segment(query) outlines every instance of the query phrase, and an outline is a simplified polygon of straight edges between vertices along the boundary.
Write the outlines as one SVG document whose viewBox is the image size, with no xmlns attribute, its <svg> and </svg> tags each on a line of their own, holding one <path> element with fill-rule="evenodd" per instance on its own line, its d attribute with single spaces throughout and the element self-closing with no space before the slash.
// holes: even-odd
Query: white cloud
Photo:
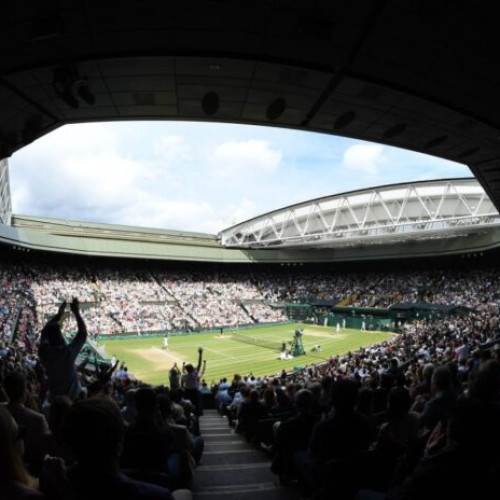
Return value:
<svg viewBox="0 0 500 500">
<path fill-rule="evenodd" d="M 80 220 L 215 233 L 224 228 L 268 211 L 308 199 L 384 183 L 411 181 L 424 171 L 427 178 L 431 173 L 442 172 L 448 177 L 457 164 L 448 165 L 441 160 L 387 147 L 327 136 L 272 128 L 212 124 L 120 122 L 78 125 L 63 127 L 16 153 L 10 161 L 11 184 L 14 213 Z"/>
<path fill-rule="evenodd" d="M 350 171 L 358 171 L 372 175 L 377 173 L 381 164 L 385 162 L 384 151 L 384 146 L 373 144 L 356 144 L 346 149 L 344 153 L 341 168 Z"/>
<path fill-rule="evenodd" d="M 208 159 L 212 173 L 218 176 L 233 176 L 241 175 L 245 176 L 260 173 L 268 173 L 276 171 L 279 167 L 283 157 L 282 151 L 274 150 L 267 141 L 250 139 L 246 141 L 231 141 L 225 142 L 217 146 L 210 155 Z"/>
<path fill-rule="evenodd" d="M 42 169 L 30 173 L 20 182 L 16 182 L 16 193 L 22 193 L 22 199 L 15 198 L 16 210 L 30 211 L 38 207 L 52 210 L 69 206 L 83 214 L 88 210 L 94 210 L 98 207 L 104 211 L 111 210 L 128 205 L 135 195 L 137 182 L 140 178 L 140 165 L 133 161 L 110 154 L 101 154 L 77 158 L 73 157 L 63 158 L 59 161 L 44 165 Z M 62 218 L 67 214 L 61 213 Z"/>
<path fill-rule="evenodd" d="M 154 152 L 163 166 L 168 166 L 183 161 L 181 162 L 189 161 L 192 157 L 192 153 L 191 148 L 187 141 L 183 136 L 177 135 L 163 135 L 156 139 L 153 148 L 154 146 Z"/>
</svg>

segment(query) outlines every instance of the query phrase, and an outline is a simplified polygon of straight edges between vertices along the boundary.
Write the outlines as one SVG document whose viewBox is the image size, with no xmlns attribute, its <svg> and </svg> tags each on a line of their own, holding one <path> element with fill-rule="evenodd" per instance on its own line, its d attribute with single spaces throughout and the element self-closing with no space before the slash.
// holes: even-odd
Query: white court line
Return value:
<svg viewBox="0 0 500 500">
<path fill-rule="evenodd" d="M 218 351 L 217 350 L 202 346 L 204 351 L 208 351 L 214 353 L 218 355 L 223 356 L 226 358 L 231 359 L 233 358 L 233 356 L 225 354 L 225 353 Z"/>
<path fill-rule="evenodd" d="M 178 356 L 174 355 L 170 352 L 163 350 L 162 349 L 155 346 L 152 346 L 151 348 L 163 354 L 172 360 L 179 363 L 182 363 L 184 360 Z"/>
<path fill-rule="evenodd" d="M 237 362 L 245 362 L 254 360 L 265 361 L 270 361 L 279 360 L 278 356 L 278 352 L 276 356 L 276 357 L 271 358 L 267 359 L 262 357 L 262 355 L 256 355 L 241 357 L 234 357 L 234 361 Z M 211 368 L 212 367 L 217 367 L 226 365 L 228 364 L 224 361 L 215 361 L 210 363 Z"/>
</svg>

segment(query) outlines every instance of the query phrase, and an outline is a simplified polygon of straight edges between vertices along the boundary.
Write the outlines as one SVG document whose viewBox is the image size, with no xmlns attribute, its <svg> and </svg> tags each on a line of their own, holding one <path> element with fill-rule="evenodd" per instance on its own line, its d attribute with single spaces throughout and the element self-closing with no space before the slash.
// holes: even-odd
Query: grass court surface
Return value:
<svg viewBox="0 0 500 500">
<path fill-rule="evenodd" d="M 103 341 L 108 358 L 114 355 L 121 361 L 125 361 L 131 373 L 144 382 L 168 385 L 168 371 L 175 361 L 181 368 L 183 360 L 196 366 L 198 346 L 204 348 L 203 357 L 208 361 L 204 377 L 209 384 L 213 381 L 218 381 L 225 376 L 231 379 L 235 372 L 245 376 L 251 372 L 255 375 L 273 375 L 284 369 L 288 371 L 297 366 L 302 366 L 320 362 L 332 355 L 342 354 L 381 342 L 391 337 L 390 333 L 344 329 L 337 333 L 334 328 L 296 323 L 243 330 L 240 333 L 278 343 L 290 341 L 294 336 L 295 329 L 304 329 L 302 340 L 306 354 L 290 360 L 280 361 L 278 350 L 251 345 L 233 340 L 234 334 L 228 331 L 222 336 L 212 333 L 169 337 L 168 351 L 163 349 L 163 337 L 134 337 L 130 339 Z M 321 353 L 311 352 L 311 348 L 318 343 L 321 347 Z"/>
</svg>

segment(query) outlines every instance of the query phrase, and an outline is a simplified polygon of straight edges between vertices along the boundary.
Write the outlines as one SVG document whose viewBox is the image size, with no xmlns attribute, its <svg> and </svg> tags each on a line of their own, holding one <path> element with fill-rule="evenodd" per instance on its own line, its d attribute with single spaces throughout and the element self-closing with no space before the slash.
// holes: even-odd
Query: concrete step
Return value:
<svg viewBox="0 0 500 500">
<path fill-rule="evenodd" d="M 219 415 L 215 410 L 207 410 L 200 420 L 201 435 L 205 441 L 205 450 L 202 457 L 200 466 L 196 469 L 193 487 L 193 500 L 299 500 L 300 496 L 298 492 L 281 487 L 277 483 L 278 479 L 270 470 L 270 458 L 261 450 L 256 449 L 252 443 L 246 442 L 245 438 L 229 427 L 227 420 Z"/>
</svg>

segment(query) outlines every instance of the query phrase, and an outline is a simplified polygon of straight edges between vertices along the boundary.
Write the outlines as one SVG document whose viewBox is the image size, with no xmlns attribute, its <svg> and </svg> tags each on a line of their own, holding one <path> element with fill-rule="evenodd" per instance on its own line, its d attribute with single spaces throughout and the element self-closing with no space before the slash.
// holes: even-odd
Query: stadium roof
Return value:
<svg viewBox="0 0 500 500">
<path fill-rule="evenodd" d="M 0 243 L 17 251 L 43 250 L 53 252 L 105 257 L 227 263 L 260 263 L 295 264 L 316 262 L 354 261 L 424 257 L 458 254 L 471 254 L 500 248 L 500 215 L 475 179 L 450 179 L 445 180 L 392 185 L 340 194 L 307 202 L 277 210 L 227 229 L 217 236 L 206 234 L 13 215 L 11 226 L 0 224 Z"/>
<path fill-rule="evenodd" d="M 396 184 L 355 191 L 312 200 L 267 213 L 231 227 L 219 233 L 224 246 L 247 248 L 308 247 L 313 248 L 327 247 L 334 248 L 401 241 L 457 237 L 499 227 L 500 215 L 476 179 L 450 179 L 446 180 Z"/>
<path fill-rule="evenodd" d="M 500 82 L 498 64 L 499 34 L 495 2 L 453 2 L 442 0 L 399 1 L 361 0 L 338 1 L 192 0 L 181 2 L 159 2 L 148 0 L 70 0 L 51 2 L 7 0 L 0 3 L 0 157 L 6 157 L 46 133 L 64 124 L 90 121 L 147 119 L 198 120 L 281 126 L 358 138 L 430 154 L 468 164 L 495 204 L 500 208 Z"/>
</svg>

